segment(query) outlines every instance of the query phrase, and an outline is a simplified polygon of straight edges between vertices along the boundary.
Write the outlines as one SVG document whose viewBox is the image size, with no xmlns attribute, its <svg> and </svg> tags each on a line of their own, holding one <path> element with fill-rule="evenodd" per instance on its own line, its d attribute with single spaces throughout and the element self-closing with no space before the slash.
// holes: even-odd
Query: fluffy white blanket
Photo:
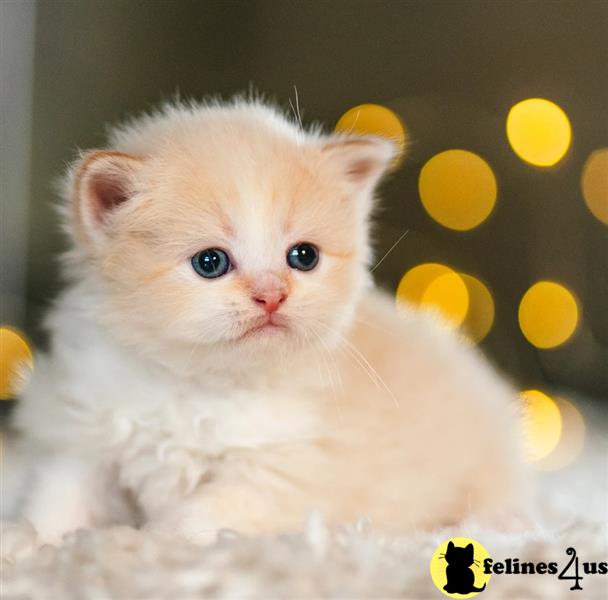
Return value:
<svg viewBox="0 0 608 600">
<path fill-rule="evenodd" d="M 102 531 L 82 531 L 66 537 L 61 546 L 36 548 L 36 533 L 25 523 L 4 523 L 2 531 L 2 559 L 1 600 L 157 600 L 187 600 L 205 598 L 293 598 L 302 599 L 325 598 L 355 599 L 364 598 L 436 599 L 444 597 L 432 582 L 429 572 L 430 557 L 441 542 L 459 535 L 481 541 L 495 561 L 518 557 L 521 561 L 558 562 L 560 572 L 570 560 L 565 551 L 570 546 L 578 552 L 582 591 L 569 591 L 574 582 L 551 575 L 493 575 L 481 597 L 515 600 L 576 598 L 604 600 L 608 598 L 608 575 L 585 575 L 583 563 L 608 561 L 608 459 L 605 433 L 588 436 L 587 450 L 574 467 L 542 478 L 539 496 L 542 524 L 520 534 L 491 531 L 470 520 L 457 527 L 401 537 L 378 536 L 365 521 L 330 531 L 319 516 L 313 515 L 299 533 L 266 538 L 241 536 L 234 532 L 221 532 L 213 545 L 205 547 L 125 527 Z M 574 564 L 566 574 L 574 575 Z"/>
</svg>

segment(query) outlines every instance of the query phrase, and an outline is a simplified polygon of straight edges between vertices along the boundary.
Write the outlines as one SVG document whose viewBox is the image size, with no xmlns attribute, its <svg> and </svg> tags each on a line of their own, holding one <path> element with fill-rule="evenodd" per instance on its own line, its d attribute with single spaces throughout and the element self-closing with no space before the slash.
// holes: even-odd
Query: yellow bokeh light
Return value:
<svg viewBox="0 0 608 600">
<path fill-rule="evenodd" d="M 469 339 L 477 344 L 484 339 L 491 329 L 494 321 L 495 313 L 495 307 L 492 295 L 486 286 L 480 280 L 469 274 L 459 273 L 467 288 L 469 300 L 469 306 L 467 314 L 463 324 L 463 329 Z"/>
<path fill-rule="evenodd" d="M 585 443 L 586 431 L 585 421 L 578 408 L 569 401 L 565 399 L 557 397 L 555 401 L 560 412 L 562 423 L 562 429 L 559 441 L 555 448 L 544 458 L 539 461 L 536 465 L 538 469 L 545 471 L 553 471 L 561 469 L 571 464 L 580 456 Z"/>
<path fill-rule="evenodd" d="M 419 177 L 419 192 L 422 204 L 431 217 L 445 227 L 460 231 L 468 230 L 477 226 L 489 216 L 495 205 L 497 194 L 497 183 L 492 169 L 484 159 L 468 150 L 452 149 L 440 153 L 431 158 L 422 168 Z"/>
<path fill-rule="evenodd" d="M 586 204 L 593 215 L 600 221 L 608 226 L 608 148 L 603 148 L 593 152 L 586 161 L 581 179 L 582 191 Z"/>
<path fill-rule="evenodd" d="M 535 346 L 542 349 L 554 348 L 566 342 L 574 333 L 578 324 L 579 312 L 577 301 L 572 293 L 563 285 L 550 281 L 540 281 L 530 287 L 521 300 L 519 307 L 519 324 L 522 332 L 528 341 Z"/>
<path fill-rule="evenodd" d="M 401 279 L 398 287 L 396 295 L 398 303 L 406 301 L 418 306 L 429 284 L 441 275 L 453 272 L 449 267 L 438 263 L 425 263 L 412 268 L 406 272 Z"/>
<path fill-rule="evenodd" d="M 401 279 L 396 294 L 397 304 L 408 303 L 424 309 L 429 309 L 440 313 L 448 325 L 458 328 L 463 322 L 467 314 L 469 303 L 467 287 L 460 275 L 445 265 L 434 263 L 427 263 L 417 266 L 408 271 Z"/>
<path fill-rule="evenodd" d="M 530 98 L 515 104 L 510 110 L 507 117 L 506 126 L 507 137 L 511 146 L 516 154 L 525 161 L 536 166 L 546 167 L 553 166 L 563 158 L 571 144 L 571 124 L 566 114 L 557 104 L 542 98 Z"/>
<path fill-rule="evenodd" d="M 14 398 L 19 391 L 22 381 L 22 366 L 25 365 L 31 369 L 33 365 L 32 353 L 28 343 L 22 334 L 13 328 L 7 327 L 0 327 L 0 400 L 5 400 Z"/>
<path fill-rule="evenodd" d="M 430 283 L 423 295 L 420 306 L 423 308 L 433 309 L 439 312 L 448 322 L 451 326 L 458 327 L 463 323 L 468 312 L 469 300 L 467 288 L 459 274 L 454 272 L 441 275 Z"/>
<path fill-rule="evenodd" d="M 404 152 L 406 135 L 404 125 L 398 116 L 392 111 L 384 106 L 373 104 L 362 104 L 352 108 L 342 115 L 335 127 L 335 132 L 365 135 L 375 135 L 387 138 L 394 142 L 398 149 L 398 155 L 395 161 L 395 168 L 401 162 Z"/>
<path fill-rule="evenodd" d="M 562 420 L 560 411 L 553 399 L 538 390 L 525 390 L 520 395 L 524 405 L 523 424 L 523 430 L 526 455 L 526 459 L 531 462 L 539 461 L 550 454 L 558 444 L 562 430 Z"/>
</svg>

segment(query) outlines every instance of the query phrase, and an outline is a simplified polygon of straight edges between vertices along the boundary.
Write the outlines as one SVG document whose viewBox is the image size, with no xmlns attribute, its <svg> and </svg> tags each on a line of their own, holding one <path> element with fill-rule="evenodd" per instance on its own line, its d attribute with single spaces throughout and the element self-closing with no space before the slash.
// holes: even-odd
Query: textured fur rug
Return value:
<svg viewBox="0 0 608 600">
<path fill-rule="evenodd" d="M 587 450 L 574 467 L 543 477 L 538 498 L 543 523 L 522 533 L 493 532 L 470 520 L 459 527 L 401 537 L 375 535 L 372 524 L 362 522 L 330 531 L 319 516 L 312 515 L 301 532 L 269 538 L 246 537 L 230 531 L 220 532 L 216 543 L 205 547 L 125 527 L 102 531 L 82 531 L 66 537 L 59 548 L 48 546 L 37 549 L 35 532 L 26 524 L 6 523 L 2 530 L 2 600 L 157 600 L 185 600 L 205 598 L 295 598 L 299 599 L 330 598 L 350 599 L 377 598 L 425 599 L 445 597 L 434 587 L 429 574 L 429 561 L 438 544 L 454 536 L 466 536 L 482 542 L 494 560 L 518 557 L 521 561 L 558 562 L 560 572 L 568 563 L 567 547 L 577 549 L 583 592 L 569 591 L 574 581 L 558 579 L 556 575 L 493 575 L 482 597 L 515 600 L 577 598 L 605 600 L 608 596 L 608 575 L 584 575 L 582 563 L 608 561 L 608 458 L 606 440 L 604 433 L 588 437 Z M 575 574 L 573 565 L 567 574 Z"/>
<path fill-rule="evenodd" d="M 606 560 L 606 525 L 583 520 L 573 521 L 561 531 L 508 535 L 483 530 L 471 523 L 459 528 L 401 538 L 381 538 L 362 525 L 329 533 L 321 523 L 312 519 L 302 534 L 272 538 L 243 538 L 225 533 L 214 545 L 204 548 L 126 528 L 103 531 L 81 532 L 69 537 L 60 549 L 42 548 L 32 558 L 4 568 L 2 600 L 137 599 L 186 600 L 204 598 L 405 598 L 418 600 L 443 597 L 430 581 L 429 560 L 438 544 L 448 538 L 464 534 L 480 541 L 497 557 L 546 562 L 554 560 L 565 567 L 565 547 L 574 546 L 584 561 Z M 572 598 L 575 593 L 569 590 L 572 582 L 548 575 L 493 576 L 488 585 L 486 597 L 523 600 Z M 608 576 L 596 575 L 583 577 L 581 599 L 608 599 Z"/>
</svg>

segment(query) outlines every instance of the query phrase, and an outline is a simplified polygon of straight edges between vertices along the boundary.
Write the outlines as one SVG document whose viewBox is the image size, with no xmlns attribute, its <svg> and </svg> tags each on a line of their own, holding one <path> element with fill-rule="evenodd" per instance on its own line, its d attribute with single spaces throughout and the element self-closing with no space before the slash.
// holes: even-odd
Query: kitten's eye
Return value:
<svg viewBox="0 0 608 600">
<path fill-rule="evenodd" d="M 308 271 L 314 269 L 318 262 L 319 258 L 319 252 L 317 248 L 311 244 L 307 243 L 299 243 L 290 249 L 287 254 L 287 262 L 290 267 L 303 271 Z"/>
<path fill-rule="evenodd" d="M 199 252 L 192 257 L 191 262 L 196 273 L 205 278 L 216 278 L 225 275 L 230 269 L 231 265 L 230 260 L 226 252 L 217 248 L 209 248 Z"/>
</svg>

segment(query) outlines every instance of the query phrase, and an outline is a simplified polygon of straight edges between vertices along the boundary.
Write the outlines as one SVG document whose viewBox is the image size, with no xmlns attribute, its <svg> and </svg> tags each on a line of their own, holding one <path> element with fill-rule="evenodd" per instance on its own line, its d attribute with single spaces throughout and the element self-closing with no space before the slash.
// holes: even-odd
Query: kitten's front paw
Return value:
<svg viewBox="0 0 608 600">
<path fill-rule="evenodd" d="M 178 537 L 199 545 L 210 545 L 216 542 L 221 529 L 209 527 L 209 523 L 195 517 L 184 517 L 178 519 L 151 521 L 145 524 L 143 528 L 144 530 L 170 539 Z"/>
</svg>

